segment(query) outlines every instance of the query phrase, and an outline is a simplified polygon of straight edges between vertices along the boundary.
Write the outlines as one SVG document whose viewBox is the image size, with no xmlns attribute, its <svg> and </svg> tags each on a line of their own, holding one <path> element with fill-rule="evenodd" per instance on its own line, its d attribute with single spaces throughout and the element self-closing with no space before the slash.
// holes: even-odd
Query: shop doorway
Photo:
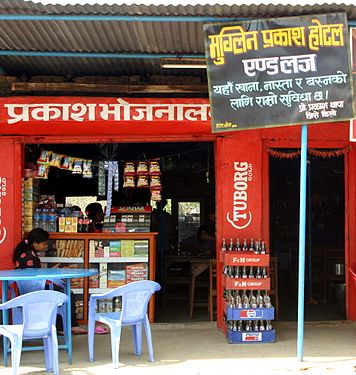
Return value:
<svg viewBox="0 0 356 375">
<path fill-rule="evenodd" d="M 210 218 L 215 216 L 215 197 L 214 142 L 156 142 L 150 143 L 67 144 L 62 143 L 28 144 L 24 147 L 26 177 L 34 176 L 37 169 L 37 163 L 43 150 L 62 155 L 85 160 L 92 160 L 93 177 L 84 179 L 81 173 L 76 174 L 71 171 L 54 166 L 49 168 L 43 178 L 39 179 L 39 195 L 51 197 L 59 206 L 65 206 L 69 201 L 74 202 L 73 197 L 85 198 L 76 204 L 82 208 L 86 206 L 87 197 L 93 197 L 105 207 L 107 194 L 102 195 L 98 194 L 98 161 L 117 160 L 119 163 L 119 192 L 113 192 L 112 199 L 112 205 L 152 205 L 153 209 L 152 216 L 156 218 L 156 226 L 150 230 L 158 232 L 156 258 L 156 280 L 164 286 L 164 258 L 166 254 L 178 254 L 180 241 L 186 236 L 195 232 L 199 225 L 206 225 L 215 232 L 215 223 L 211 223 Z M 124 161 L 158 160 L 161 168 L 161 185 L 162 205 L 151 199 L 150 189 L 140 188 L 123 188 L 123 172 Z M 166 322 L 189 321 L 189 290 L 188 285 L 182 285 L 174 290 L 180 294 L 180 299 L 170 299 L 169 304 L 163 304 L 161 293 L 156 293 L 156 322 Z M 208 311 L 207 307 L 195 309 L 194 320 L 208 320 Z M 208 286 L 201 293 L 207 296 Z M 180 273 L 185 271 L 180 269 L 176 267 Z"/>
<path fill-rule="evenodd" d="M 307 173 L 308 179 L 306 237 L 305 293 L 305 321 L 315 321 L 345 319 L 345 191 L 344 156 L 325 157 L 325 155 L 333 156 L 322 152 L 318 156 L 308 155 L 308 165 Z M 297 319 L 297 303 L 299 220 L 300 159 L 296 154 L 296 150 L 275 149 L 274 157 L 270 156 L 270 239 L 272 256 L 276 256 L 278 260 L 279 287 L 279 320 L 289 321 Z M 290 158 L 294 153 L 296 158 Z"/>
</svg>

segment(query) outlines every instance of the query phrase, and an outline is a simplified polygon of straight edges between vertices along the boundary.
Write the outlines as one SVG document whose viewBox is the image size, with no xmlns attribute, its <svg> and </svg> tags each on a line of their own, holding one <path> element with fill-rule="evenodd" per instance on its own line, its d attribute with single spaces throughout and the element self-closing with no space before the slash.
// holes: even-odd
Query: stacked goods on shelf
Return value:
<svg viewBox="0 0 356 375">
<path fill-rule="evenodd" d="M 23 233 L 27 233 L 31 231 L 35 227 L 39 225 L 34 225 L 34 214 L 36 209 L 39 196 L 39 183 L 38 179 L 31 178 L 27 178 L 23 180 L 22 189 L 23 211 L 22 215 L 23 219 Z"/>
<path fill-rule="evenodd" d="M 134 243 L 134 256 L 139 257 L 143 257 L 148 256 L 148 249 L 149 245 L 147 240 L 135 240 Z"/>
<path fill-rule="evenodd" d="M 98 288 L 99 286 L 99 275 L 91 275 L 93 276 L 89 276 L 89 288 Z"/>
<path fill-rule="evenodd" d="M 89 244 L 89 255 L 90 259 L 101 258 L 108 258 L 131 257 L 148 257 L 148 247 L 149 245 L 147 240 L 91 240 Z"/>
<path fill-rule="evenodd" d="M 107 288 L 115 288 L 123 285 L 126 284 L 126 271 L 124 270 L 108 270 Z"/>
<path fill-rule="evenodd" d="M 275 331 L 272 326 L 271 322 L 274 318 L 274 310 L 268 293 L 271 283 L 269 275 L 269 265 L 270 257 L 267 253 L 265 242 L 251 240 L 248 246 L 246 238 L 241 245 L 238 238 L 235 243 L 231 238 L 228 246 L 224 238 L 223 240 L 222 249 L 222 258 L 224 266 L 223 278 L 223 282 L 225 301 L 225 307 L 226 335 L 229 343 L 263 343 L 275 341 Z"/>
<path fill-rule="evenodd" d="M 132 257 L 134 256 L 134 252 L 135 240 L 121 240 L 121 256 L 124 257 Z"/>
<path fill-rule="evenodd" d="M 60 257 L 83 257 L 84 255 L 84 241 L 80 240 L 56 240 L 57 256 Z"/>
<path fill-rule="evenodd" d="M 105 217 L 102 231 L 105 232 L 119 233 L 122 232 L 149 232 L 151 224 L 151 207 L 142 206 L 138 207 L 123 207 L 113 208 L 109 217 Z"/>
<path fill-rule="evenodd" d="M 148 271 L 147 264 L 145 263 L 138 263 L 136 264 L 131 264 L 126 266 L 126 282 L 129 283 L 134 281 L 147 280 L 148 278 Z"/>
</svg>

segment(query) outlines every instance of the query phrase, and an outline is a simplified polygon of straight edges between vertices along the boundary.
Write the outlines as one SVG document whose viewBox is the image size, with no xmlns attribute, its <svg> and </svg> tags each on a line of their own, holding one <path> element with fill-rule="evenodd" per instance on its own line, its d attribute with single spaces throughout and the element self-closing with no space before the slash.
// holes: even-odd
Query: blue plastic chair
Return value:
<svg viewBox="0 0 356 375">
<path fill-rule="evenodd" d="M 107 324 L 110 328 L 111 334 L 111 338 L 112 360 L 115 368 L 119 367 L 119 351 L 121 331 L 122 326 L 132 326 L 133 339 L 134 343 L 134 351 L 135 355 L 142 355 L 142 325 L 144 325 L 150 361 L 154 362 L 154 357 L 151 333 L 151 329 L 147 314 L 147 309 L 148 303 L 153 293 L 161 289 L 160 285 L 152 280 L 141 281 L 133 282 L 102 294 L 92 294 L 89 301 L 88 326 L 88 341 L 89 359 L 92 363 L 94 359 L 94 341 L 95 323 L 96 321 Z M 96 313 L 97 300 L 103 299 L 121 297 L 122 297 L 122 307 L 121 311 L 108 313 Z"/>
<path fill-rule="evenodd" d="M 44 290 L 47 282 L 48 281 L 50 282 L 49 287 L 50 290 L 53 290 L 53 285 L 55 284 L 64 289 L 65 286 L 62 280 L 58 279 L 54 279 L 52 280 L 18 280 L 12 284 L 16 284 L 20 295 L 35 291 Z M 17 308 L 12 311 L 13 324 L 22 324 L 22 317 L 21 308 Z M 63 324 L 63 331 L 66 332 L 66 305 L 64 304 L 59 306 L 57 312 L 61 316 Z M 15 297 L 13 285 L 10 283 L 11 299 Z M 67 340 L 66 336 L 64 340 Z"/>
<path fill-rule="evenodd" d="M 55 375 L 59 374 L 58 355 L 58 346 L 56 328 L 55 324 L 58 305 L 68 302 L 68 297 L 63 293 L 54 291 L 43 290 L 28 293 L 17 297 L 1 304 L 0 305 L 0 310 L 11 309 L 21 307 L 23 324 L 7 325 L 0 325 L 0 334 L 7 337 L 10 341 L 11 345 L 12 374 L 17 375 L 19 368 L 22 349 L 22 341 L 28 339 L 43 339 L 46 371 L 53 371 Z M 4 357 L 10 351 L 8 347 L 4 347 Z"/>
</svg>

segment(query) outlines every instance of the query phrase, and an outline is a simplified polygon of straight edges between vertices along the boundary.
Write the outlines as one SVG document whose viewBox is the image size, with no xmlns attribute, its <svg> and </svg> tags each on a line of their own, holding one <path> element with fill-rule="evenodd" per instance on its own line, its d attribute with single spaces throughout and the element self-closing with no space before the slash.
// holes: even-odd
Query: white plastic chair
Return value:
<svg viewBox="0 0 356 375">
<path fill-rule="evenodd" d="M 42 290 L 28 293 L 17 297 L 1 304 L 0 305 L 0 310 L 12 309 L 20 307 L 22 312 L 22 324 L 6 325 L 0 325 L 0 334 L 6 337 L 10 340 L 11 346 L 12 374 L 16 375 L 19 369 L 22 349 L 22 341 L 28 339 L 43 339 L 45 358 L 45 364 L 47 372 L 53 371 L 55 375 L 59 374 L 58 355 L 58 345 L 56 329 L 55 325 L 58 305 L 68 302 L 68 297 L 63 293 L 54 291 Z M 4 349 L 4 356 L 8 356 L 9 349 L 7 345 Z"/>
<path fill-rule="evenodd" d="M 144 280 L 130 283 L 105 293 L 99 294 L 92 294 L 89 301 L 88 334 L 88 341 L 89 359 L 92 363 L 94 359 L 94 342 L 95 322 L 98 321 L 106 324 L 110 327 L 111 339 L 112 360 L 115 368 L 119 367 L 119 353 L 121 330 L 122 326 L 132 325 L 132 329 L 134 345 L 134 351 L 135 355 L 142 355 L 142 325 L 144 325 L 150 361 L 154 362 L 154 357 L 150 324 L 147 315 L 147 309 L 148 303 L 153 293 L 161 289 L 160 285 L 154 281 Z M 122 307 L 121 311 L 108 313 L 96 313 L 97 300 L 103 299 L 121 297 L 122 297 Z"/>
</svg>

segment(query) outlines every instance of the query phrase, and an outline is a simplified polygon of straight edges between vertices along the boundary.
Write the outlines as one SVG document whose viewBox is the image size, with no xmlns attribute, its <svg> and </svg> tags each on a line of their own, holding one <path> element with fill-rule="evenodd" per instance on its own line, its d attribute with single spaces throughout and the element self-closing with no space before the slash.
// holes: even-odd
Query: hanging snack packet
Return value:
<svg viewBox="0 0 356 375">
<path fill-rule="evenodd" d="M 38 158 L 37 163 L 42 164 L 47 164 L 49 163 L 52 152 L 52 151 L 45 150 L 41 150 L 41 153 L 39 159 Z"/>
<path fill-rule="evenodd" d="M 36 178 L 43 179 L 48 179 L 48 175 L 50 166 L 47 164 L 37 164 L 37 169 Z"/>
<path fill-rule="evenodd" d="M 153 188 L 160 188 L 161 186 L 161 180 L 159 175 L 151 175 L 150 183 L 150 187 Z"/>
<path fill-rule="evenodd" d="M 146 174 L 141 174 L 143 175 L 138 175 L 137 180 L 137 188 L 144 188 L 149 187 L 148 179 L 148 175 Z"/>
<path fill-rule="evenodd" d="M 161 201 L 162 197 L 161 199 L 161 189 L 159 189 L 153 188 L 155 189 L 151 189 L 151 200 L 154 201 Z"/>
<path fill-rule="evenodd" d="M 125 162 L 124 172 L 122 173 L 127 174 L 134 174 L 136 172 L 135 167 L 135 166 L 134 162 Z"/>
<path fill-rule="evenodd" d="M 130 187 L 133 188 L 135 187 L 135 177 L 132 175 L 126 175 L 128 176 L 124 176 L 124 178 L 123 187 L 126 188 Z"/>
<path fill-rule="evenodd" d="M 92 160 L 83 160 L 83 178 L 91 178 L 93 177 L 92 170 Z"/>
<path fill-rule="evenodd" d="M 160 174 L 161 170 L 160 172 L 160 168 L 159 161 L 157 160 L 152 160 L 150 161 L 149 162 L 149 171 L 150 175 L 153 174 Z"/>
<path fill-rule="evenodd" d="M 74 160 L 74 158 L 70 156 L 64 156 L 60 168 L 63 169 L 69 170 L 73 170 Z"/>
<path fill-rule="evenodd" d="M 60 167 L 63 156 L 63 155 L 52 152 L 49 163 L 49 165 L 55 167 L 59 168 Z"/>
<path fill-rule="evenodd" d="M 72 173 L 75 174 L 82 174 L 83 171 L 82 166 L 82 161 L 83 163 L 82 159 L 74 159 L 73 168 Z"/>
<path fill-rule="evenodd" d="M 138 163 L 136 173 L 139 174 L 148 174 L 148 166 L 146 161 L 138 161 Z"/>
</svg>

